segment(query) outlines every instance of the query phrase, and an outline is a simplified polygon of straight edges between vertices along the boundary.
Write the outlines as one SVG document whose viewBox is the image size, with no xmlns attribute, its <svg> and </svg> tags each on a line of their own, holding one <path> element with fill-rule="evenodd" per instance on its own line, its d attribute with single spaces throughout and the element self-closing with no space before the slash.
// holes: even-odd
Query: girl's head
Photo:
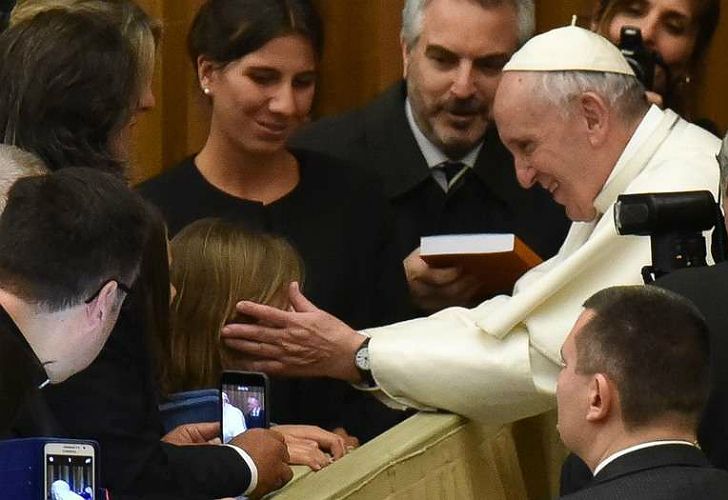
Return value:
<svg viewBox="0 0 728 500">
<path fill-rule="evenodd" d="M 308 0 L 208 0 L 196 15 L 188 37 L 189 54 L 196 70 L 201 88 L 212 104 L 211 134 L 216 134 L 246 151 L 257 153 L 275 152 L 283 148 L 288 137 L 307 118 L 311 108 L 315 88 L 316 68 L 322 47 L 322 33 L 320 19 Z"/>
<path fill-rule="evenodd" d="M 172 253 L 171 280 L 177 292 L 172 304 L 172 331 L 169 356 L 172 363 L 166 371 L 166 390 L 171 392 L 216 386 L 222 369 L 231 363 L 232 357 L 220 343 L 220 329 L 230 321 L 243 322 L 247 320 L 236 315 L 235 304 L 241 300 L 248 300 L 283 308 L 288 308 L 287 287 L 290 282 L 302 280 L 303 267 L 299 256 L 290 244 L 280 237 L 248 231 L 238 224 L 218 219 L 204 219 L 192 223 L 177 234 L 171 242 Z"/>
<path fill-rule="evenodd" d="M 2 44 L 3 81 L 10 81 L 9 89 L 0 91 L 0 139 L 17 144 L 38 154 L 54 169 L 71 164 L 121 171 L 127 155 L 130 127 L 134 124 L 137 114 L 154 106 L 151 84 L 155 51 L 161 32 L 161 25 L 130 0 L 21 0 L 12 12 L 11 27 Z M 21 98 L 33 112 L 11 107 L 11 102 Z M 62 29 L 57 26 L 66 22 Z"/>
<path fill-rule="evenodd" d="M 663 93 L 678 81 L 684 81 L 690 70 L 698 64 L 705 53 L 716 29 L 719 18 L 719 0 L 599 0 L 594 21 L 595 29 L 615 43 L 619 42 L 621 28 L 626 25 L 640 28 L 646 46 L 659 53 L 670 70 L 674 81 L 660 83 L 658 78 L 656 90 Z"/>
</svg>

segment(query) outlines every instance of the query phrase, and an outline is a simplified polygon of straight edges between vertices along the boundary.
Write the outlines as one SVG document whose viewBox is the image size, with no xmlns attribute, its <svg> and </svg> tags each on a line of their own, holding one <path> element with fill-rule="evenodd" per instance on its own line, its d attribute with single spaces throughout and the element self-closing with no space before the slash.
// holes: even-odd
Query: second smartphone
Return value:
<svg viewBox="0 0 728 500">
<path fill-rule="evenodd" d="M 221 424 L 222 442 L 227 443 L 235 436 L 250 428 L 268 428 L 270 424 L 269 419 L 269 379 L 263 372 L 224 371 L 221 377 L 220 386 Z"/>
</svg>

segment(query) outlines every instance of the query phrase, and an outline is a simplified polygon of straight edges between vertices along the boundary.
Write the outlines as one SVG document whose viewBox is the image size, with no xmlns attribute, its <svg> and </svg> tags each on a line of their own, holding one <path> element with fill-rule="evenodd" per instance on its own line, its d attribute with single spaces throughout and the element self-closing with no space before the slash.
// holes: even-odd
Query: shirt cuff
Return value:
<svg viewBox="0 0 728 500">
<path fill-rule="evenodd" d="M 250 456 L 243 449 L 233 445 L 229 444 L 224 444 L 224 446 L 228 446 L 236 451 L 246 463 L 250 471 L 250 482 L 247 488 L 242 494 L 248 496 L 257 487 L 258 477 L 258 473 L 257 468 L 254 462 Z"/>
</svg>

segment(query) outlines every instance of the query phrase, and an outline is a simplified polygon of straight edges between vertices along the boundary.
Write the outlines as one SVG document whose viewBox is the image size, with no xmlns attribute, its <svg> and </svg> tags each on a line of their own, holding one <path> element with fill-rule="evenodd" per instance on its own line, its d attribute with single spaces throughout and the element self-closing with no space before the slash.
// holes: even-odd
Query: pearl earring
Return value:
<svg viewBox="0 0 728 500">
<path fill-rule="evenodd" d="M 207 87 L 203 87 L 203 92 L 204 94 L 209 96 L 212 93 L 210 88 Z"/>
</svg>

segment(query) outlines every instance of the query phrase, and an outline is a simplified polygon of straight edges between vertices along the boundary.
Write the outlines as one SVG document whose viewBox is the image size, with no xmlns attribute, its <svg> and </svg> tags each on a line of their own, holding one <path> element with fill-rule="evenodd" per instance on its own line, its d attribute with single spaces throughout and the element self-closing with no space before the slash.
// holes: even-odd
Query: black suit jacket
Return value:
<svg viewBox="0 0 728 500">
<path fill-rule="evenodd" d="M 247 428 L 258 428 L 265 427 L 265 412 L 261 410 L 260 414 L 258 416 L 254 416 L 251 414 L 246 415 L 245 418 Z"/>
<path fill-rule="evenodd" d="M 297 147 L 327 153 L 375 174 L 382 184 L 385 193 L 395 209 L 398 251 L 402 259 L 419 245 L 419 237 L 426 235 L 455 233 L 514 232 L 544 259 L 555 254 L 563 241 L 570 224 L 562 210 L 540 186 L 526 191 L 518 185 L 511 155 L 502 145 L 494 127 L 490 127 L 473 170 L 456 189 L 446 194 L 434 180 L 408 123 L 405 111 L 406 85 L 400 81 L 363 109 L 339 116 L 319 120 L 307 127 L 291 141 Z"/>
<path fill-rule="evenodd" d="M 728 472 L 713 468 L 699 449 L 688 445 L 676 445 L 654 446 L 626 454 L 605 466 L 584 489 L 574 494 L 562 497 L 565 500 L 632 500 L 690 500 L 695 499 L 708 500 L 728 498 Z"/>
<path fill-rule="evenodd" d="M 23 405 L 38 392 L 39 385 L 46 381 L 48 377 L 44 369 L 33 350 L 12 319 L 0 304 L 0 439 L 12 436 L 10 431 Z"/>
</svg>

